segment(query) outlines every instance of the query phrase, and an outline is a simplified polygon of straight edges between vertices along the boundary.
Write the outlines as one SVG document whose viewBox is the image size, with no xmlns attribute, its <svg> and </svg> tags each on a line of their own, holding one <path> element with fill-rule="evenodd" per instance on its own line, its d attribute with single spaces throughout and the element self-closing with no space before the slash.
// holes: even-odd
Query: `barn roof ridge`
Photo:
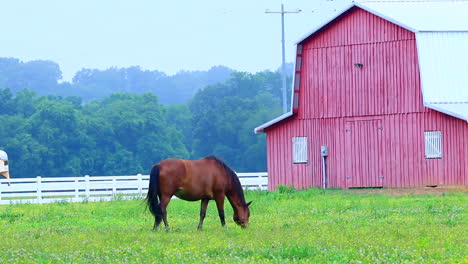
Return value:
<svg viewBox="0 0 468 264">
<path fill-rule="evenodd" d="M 330 23 L 354 7 L 358 7 L 410 31 L 415 33 L 420 32 L 468 32 L 468 21 L 465 17 L 465 11 L 468 12 L 468 1 L 352 1 L 335 14 L 318 25 L 295 42 L 297 44 L 305 40 Z M 439 6 L 447 6 L 451 4 L 459 4 L 462 8 L 455 15 L 447 13 L 448 9 L 443 10 L 446 17 L 451 17 L 450 21 L 445 22 L 440 25 L 440 19 L 436 24 L 433 17 L 429 14 L 439 11 Z M 419 13 L 412 12 L 418 10 L 423 3 L 427 11 Z M 406 8 L 402 8 L 396 4 L 407 4 Z M 408 19 L 408 14 L 412 14 L 411 19 Z M 431 7 L 430 3 L 436 4 Z"/>
</svg>

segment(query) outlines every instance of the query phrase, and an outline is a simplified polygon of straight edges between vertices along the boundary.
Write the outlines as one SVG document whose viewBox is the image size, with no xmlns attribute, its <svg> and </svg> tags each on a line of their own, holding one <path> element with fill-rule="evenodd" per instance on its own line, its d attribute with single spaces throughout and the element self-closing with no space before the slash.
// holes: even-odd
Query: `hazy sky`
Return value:
<svg viewBox="0 0 468 264">
<path fill-rule="evenodd" d="M 286 37 L 286 60 L 292 63 L 294 54 L 294 43 L 319 23 L 347 4 L 348 0 L 238 0 L 234 1 L 218 0 L 64 0 L 0 0 L 0 57 L 13 57 L 25 61 L 41 59 L 55 61 L 60 65 L 65 80 L 70 80 L 77 71 L 83 68 L 92 68 L 105 69 L 113 66 L 124 67 L 139 65 L 144 69 L 159 70 L 171 75 L 181 70 L 205 70 L 217 65 L 224 65 L 237 70 L 255 72 L 267 69 L 275 70 L 281 65 L 281 19 L 279 14 L 265 14 L 265 9 L 279 10 L 283 1 L 286 10 L 300 8 L 302 13 L 285 15 Z"/>
</svg>

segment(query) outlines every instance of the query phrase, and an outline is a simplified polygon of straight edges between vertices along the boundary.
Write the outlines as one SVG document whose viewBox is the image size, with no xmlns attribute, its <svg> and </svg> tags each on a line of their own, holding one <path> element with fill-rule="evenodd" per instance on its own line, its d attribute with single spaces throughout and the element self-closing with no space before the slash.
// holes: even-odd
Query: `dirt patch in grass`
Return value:
<svg viewBox="0 0 468 264">
<path fill-rule="evenodd" d="M 363 195 L 382 194 L 393 196 L 416 195 L 435 195 L 440 196 L 446 193 L 463 193 L 468 194 L 468 187 L 464 186 L 437 186 L 433 187 L 408 188 L 373 188 L 353 189 L 345 190 L 348 192 L 359 195 Z"/>
</svg>

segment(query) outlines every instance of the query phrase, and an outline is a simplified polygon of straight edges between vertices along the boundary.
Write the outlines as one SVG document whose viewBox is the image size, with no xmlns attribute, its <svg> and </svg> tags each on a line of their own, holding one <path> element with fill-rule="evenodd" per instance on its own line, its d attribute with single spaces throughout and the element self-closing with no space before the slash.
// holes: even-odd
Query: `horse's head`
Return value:
<svg viewBox="0 0 468 264">
<path fill-rule="evenodd" d="M 248 224 L 249 220 L 250 212 L 249 207 L 252 202 L 250 202 L 240 208 L 234 211 L 233 219 L 235 223 L 239 225 L 243 228 L 246 228 Z"/>
</svg>

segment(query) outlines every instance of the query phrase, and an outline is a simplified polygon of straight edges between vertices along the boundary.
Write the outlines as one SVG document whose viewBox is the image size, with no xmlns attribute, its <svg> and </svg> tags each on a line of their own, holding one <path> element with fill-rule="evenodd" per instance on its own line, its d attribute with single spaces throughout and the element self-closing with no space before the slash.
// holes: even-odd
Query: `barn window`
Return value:
<svg viewBox="0 0 468 264">
<path fill-rule="evenodd" d="M 292 138 L 293 148 L 293 163 L 307 163 L 308 161 L 307 141 L 307 137 L 294 137 Z"/>
<path fill-rule="evenodd" d="M 427 159 L 442 158 L 442 136 L 441 131 L 426 131 L 424 132 L 425 144 L 425 156 Z"/>
</svg>

